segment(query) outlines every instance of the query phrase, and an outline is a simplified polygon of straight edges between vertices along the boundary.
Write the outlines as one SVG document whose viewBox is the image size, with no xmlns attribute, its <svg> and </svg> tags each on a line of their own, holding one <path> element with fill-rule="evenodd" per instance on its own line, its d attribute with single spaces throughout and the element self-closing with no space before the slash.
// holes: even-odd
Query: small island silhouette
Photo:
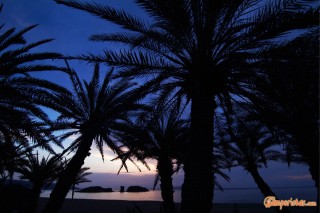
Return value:
<svg viewBox="0 0 320 213">
<path fill-rule="evenodd" d="M 149 191 L 147 188 L 139 186 L 129 186 L 127 190 L 127 192 L 145 192 Z"/>
<path fill-rule="evenodd" d="M 81 189 L 80 189 L 75 192 L 86 193 L 92 193 L 109 192 L 115 192 L 111 189 L 113 188 L 104 188 L 100 186 L 91 186 Z M 129 186 L 126 192 L 147 192 L 150 191 L 146 188 L 141 186 Z"/>
<path fill-rule="evenodd" d="M 113 192 L 112 188 L 104 188 L 100 186 L 89 186 L 91 187 L 87 187 L 77 191 L 75 192 L 86 193 L 92 193 L 107 192 Z"/>
</svg>

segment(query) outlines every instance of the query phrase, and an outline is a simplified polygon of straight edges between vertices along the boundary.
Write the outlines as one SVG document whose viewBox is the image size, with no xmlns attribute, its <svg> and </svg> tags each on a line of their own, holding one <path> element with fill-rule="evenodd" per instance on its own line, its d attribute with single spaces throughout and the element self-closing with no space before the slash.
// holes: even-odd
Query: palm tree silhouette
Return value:
<svg viewBox="0 0 320 213">
<path fill-rule="evenodd" d="M 159 105 L 148 114 L 141 115 L 140 120 L 137 120 L 124 124 L 122 131 L 117 134 L 116 138 L 124 144 L 123 145 L 128 151 L 114 159 L 121 159 L 123 163 L 119 171 L 122 169 L 128 159 L 132 161 L 131 157 L 135 157 L 149 168 L 146 159 L 155 159 L 157 162 L 157 173 L 155 179 L 154 186 L 154 190 L 159 180 L 161 181 L 160 187 L 163 201 L 164 212 L 175 212 L 173 194 L 172 175 L 182 167 L 186 153 L 185 146 L 190 141 L 190 119 L 181 119 L 181 114 L 176 105 L 166 108 L 165 106 Z M 214 177 L 218 175 L 227 180 L 230 178 L 220 169 L 230 168 L 231 162 L 228 161 L 220 150 L 220 148 L 217 143 L 214 150 L 215 160 L 212 164 L 213 169 L 212 173 L 215 183 L 219 189 L 223 189 L 217 181 Z"/>
<path fill-rule="evenodd" d="M 62 158 L 54 155 L 50 157 L 50 154 L 46 158 L 42 157 L 40 161 L 38 152 L 34 154 L 31 152 L 26 153 L 25 158 L 19 164 L 16 169 L 16 173 L 17 172 L 21 174 L 21 179 L 25 179 L 30 181 L 33 185 L 31 193 L 26 202 L 25 206 L 22 207 L 21 212 L 36 212 L 38 202 L 42 188 L 50 186 L 54 180 L 56 180 L 65 167 L 66 163 L 62 159 Z"/>
<path fill-rule="evenodd" d="M 250 173 L 264 197 L 271 196 L 276 196 L 275 194 L 259 173 L 258 169 L 263 166 L 267 167 L 267 161 L 276 161 L 283 160 L 286 156 L 281 152 L 279 150 L 278 143 L 271 131 L 264 126 L 258 121 L 254 120 L 250 120 L 248 115 L 244 118 L 237 117 L 231 127 L 224 127 L 224 130 L 218 129 L 225 132 L 220 132 L 220 145 L 222 149 L 222 152 L 229 161 L 232 166 L 240 166 Z M 290 212 L 285 207 L 281 210 L 275 207 L 275 211 L 280 212 Z"/>
<path fill-rule="evenodd" d="M 255 114 L 264 122 L 281 136 L 281 141 L 286 147 L 288 156 L 290 156 L 292 151 L 302 155 L 302 160 L 308 164 L 310 173 L 314 181 L 319 193 L 319 116 L 319 74 L 318 70 L 319 64 L 319 44 L 318 40 L 319 36 L 319 29 L 314 29 L 304 33 L 296 39 L 294 39 L 285 46 L 272 51 L 264 62 L 270 79 L 269 84 L 266 82 L 262 85 L 267 88 L 273 88 L 273 90 L 268 89 L 264 94 L 273 105 L 267 104 L 264 100 Z M 290 157 L 287 160 L 290 165 Z M 320 202 L 320 197 L 318 196 L 318 202 Z"/>
<path fill-rule="evenodd" d="M 295 146 L 302 155 L 309 166 L 310 172 L 317 188 L 319 188 L 319 120 L 319 74 L 318 70 L 319 62 L 319 40 L 319 30 L 313 30 L 305 33 L 292 41 L 283 47 L 276 50 L 270 54 L 269 62 L 265 61 L 270 81 L 270 85 L 264 85 L 264 86 L 273 88 L 273 92 L 265 93 L 269 100 L 273 103 L 275 107 L 261 108 L 258 112 L 261 119 L 271 127 L 279 132 L 284 130 L 287 136 L 287 141 L 288 145 Z"/>
<path fill-rule="evenodd" d="M 48 116 L 43 110 L 42 106 L 51 107 L 55 105 L 54 101 L 56 93 L 57 94 L 64 91 L 61 87 L 43 80 L 35 79 L 31 77 L 19 77 L 12 76 L 0 79 L 0 90 L 2 91 L 0 95 L 0 133 L 3 137 L 6 143 L 11 143 L 20 142 L 33 144 L 33 146 L 38 146 L 51 152 L 54 152 L 51 147 L 51 143 L 61 147 L 60 141 L 51 133 L 50 126 L 51 122 Z"/>
<path fill-rule="evenodd" d="M 28 142 L 25 138 L 18 140 L 17 138 L 11 137 L 7 140 L 0 134 L 0 185 L 5 182 L 9 179 L 11 181 L 18 165 L 22 162 L 24 157 L 26 153 L 30 152 L 34 147 L 30 147 Z"/>
<path fill-rule="evenodd" d="M 91 168 L 87 167 L 84 167 L 82 168 L 81 168 L 77 174 L 76 178 L 72 185 L 72 199 L 74 198 L 74 194 L 76 185 L 80 184 L 81 183 L 91 182 L 92 181 L 88 179 L 85 177 L 93 173 L 89 172 L 85 172 Z"/>
<path fill-rule="evenodd" d="M 3 24 L 0 29 L 0 112 L 0 135 L 6 143 L 26 142 L 31 141 L 36 145 L 53 152 L 50 146 L 49 141 L 59 146 L 60 144 L 51 133 L 49 129 L 50 120 L 46 114 L 40 106 L 49 107 L 55 104 L 53 100 L 56 94 L 65 90 L 61 87 L 48 81 L 35 78 L 30 76 L 30 72 L 48 71 L 57 70 L 63 71 L 63 68 L 43 63 L 49 59 L 57 59 L 61 57 L 61 54 L 50 52 L 35 52 L 34 49 L 53 40 L 51 39 L 46 39 L 30 43 L 25 40 L 25 34 L 36 27 L 36 24 L 16 32 L 15 28 L 5 29 Z M 1 3 L 0 8 L 0 13 L 3 5 Z"/>
<path fill-rule="evenodd" d="M 140 118 L 140 120 L 133 121 L 125 123 L 121 131 L 116 134 L 117 139 L 129 150 L 116 158 L 117 159 L 121 159 L 123 163 L 119 171 L 120 171 L 126 161 L 129 157 L 134 157 L 136 158 L 147 166 L 146 159 L 155 159 L 157 163 L 157 173 L 156 175 L 153 190 L 156 186 L 159 179 L 160 180 L 161 196 L 162 194 L 164 212 L 170 213 L 175 212 L 175 207 L 173 197 L 174 192 L 172 182 L 172 176 L 179 168 L 181 164 L 179 161 L 182 161 L 182 151 L 181 147 L 188 142 L 189 136 L 189 129 L 188 120 L 179 118 L 180 113 L 178 111 L 175 107 L 171 107 L 171 109 L 163 111 L 161 106 L 160 109 L 154 109 Z"/>
<path fill-rule="evenodd" d="M 122 153 L 117 144 L 112 137 L 112 133 L 120 123 L 134 116 L 138 112 L 144 108 L 144 105 L 137 102 L 144 97 L 145 92 L 134 88 L 136 84 L 127 80 L 121 80 L 112 82 L 112 71 L 107 72 L 102 83 L 100 84 L 99 65 L 95 64 L 93 75 L 91 81 L 82 83 L 74 70 L 72 70 L 66 61 L 73 88 L 73 92 L 62 94 L 56 100 L 60 107 L 55 109 L 60 115 L 57 122 L 54 126 L 54 130 L 69 130 L 66 133 L 61 135 L 60 138 L 64 139 L 76 134 L 77 137 L 68 148 L 64 150 L 62 154 L 66 153 L 69 151 L 76 151 L 59 178 L 56 185 L 51 194 L 49 201 L 43 212 L 57 212 L 61 206 L 67 193 L 74 182 L 79 171 L 84 163 L 85 158 L 90 155 L 90 147 L 94 141 L 99 150 L 104 160 L 103 149 L 103 144 L 105 143 L 118 154 Z"/>
<path fill-rule="evenodd" d="M 258 0 L 216 1 L 166 0 L 162 1 L 148 0 L 136 0 L 137 5 L 151 17 L 147 20 L 131 15 L 124 11 L 93 3 L 82 3 L 71 0 L 56 0 L 57 3 L 86 11 L 94 15 L 118 25 L 127 31 L 119 33 L 95 35 L 90 38 L 96 41 L 104 41 L 125 45 L 121 50 L 105 50 L 102 56 L 87 55 L 80 57 L 84 60 L 103 62 L 119 68 L 119 77 L 139 77 L 143 76 L 154 77 L 145 84 L 154 85 L 155 90 L 160 88 L 167 92 L 176 91 L 176 95 L 186 95 L 188 99 L 192 99 L 191 110 L 191 138 L 188 146 L 189 154 L 184 162 L 185 178 L 182 191 L 182 212 L 197 212 L 200 205 L 203 212 L 210 212 L 212 204 L 213 190 L 212 161 L 214 112 L 217 105 L 217 98 L 222 102 L 229 102 L 235 95 L 248 101 L 254 102 L 252 94 L 256 90 L 255 83 L 256 79 L 265 76 L 260 68 L 259 59 L 264 57 L 264 52 L 283 43 L 273 40 L 284 33 L 297 28 L 305 28 L 318 25 L 318 11 L 312 8 L 307 8 L 299 1 L 284 0 L 268 2 Z"/>
</svg>

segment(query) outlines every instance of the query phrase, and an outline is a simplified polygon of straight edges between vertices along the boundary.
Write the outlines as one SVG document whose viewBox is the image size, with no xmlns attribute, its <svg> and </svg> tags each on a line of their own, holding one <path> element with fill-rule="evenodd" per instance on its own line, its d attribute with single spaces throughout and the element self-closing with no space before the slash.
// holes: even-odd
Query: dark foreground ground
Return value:
<svg viewBox="0 0 320 213">
<path fill-rule="evenodd" d="M 69 199 L 66 199 L 61 209 L 60 213 L 131 213 L 135 212 L 152 213 L 160 213 L 161 206 L 161 202 L 157 201 L 129 201 L 107 200 L 95 200 L 77 199 L 73 200 Z M 238 213 L 271 213 L 275 212 L 274 209 L 266 209 L 262 203 L 260 204 L 237 204 Z M 234 204 L 214 204 L 214 208 L 211 212 L 218 213 L 235 213 Z M 317 212 L 315 207 L 291 207 L 290 210 L 291 213 L 315 213 Z M 43 208 L 48 199 L 46 198 L 41 198 L 39 204 L 39 211 Z M 177 204 L 177 208 L 180 206 Z"/>
</svg>

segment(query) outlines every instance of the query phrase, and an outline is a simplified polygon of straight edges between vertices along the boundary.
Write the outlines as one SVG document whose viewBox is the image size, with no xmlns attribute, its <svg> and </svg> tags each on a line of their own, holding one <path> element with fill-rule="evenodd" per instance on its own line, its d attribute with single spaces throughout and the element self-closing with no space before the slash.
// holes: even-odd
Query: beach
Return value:
<svg viewBox="0 0 320 213">
<path fill-rule="evenodd" d="M 59 213 L 128 213 L 139 212 L 140 209 L 144 213 L 160 213 L 161 203 L 160 201 L 134 201 L 112 200 L 100 200 L 78 199 L 66 199 Z M 238 209 L 238 213 L 270 213 L 275 212 L 274 209 L 266 209 L 261 202 L 261 204 L 237 204 Z M 217 213 L 234 213 L 234 204 L 215 204 L 212 212 Z M 315 213 L 317 208 L 313 207 L 291 207 L 290 209 L 291 213 Z M 38 209 L 40 213 L 45 204 L 48 200 L 48 198 L 40 198 Z M 180 203 L 175 205 L 179 208 Z"/>
</svg>

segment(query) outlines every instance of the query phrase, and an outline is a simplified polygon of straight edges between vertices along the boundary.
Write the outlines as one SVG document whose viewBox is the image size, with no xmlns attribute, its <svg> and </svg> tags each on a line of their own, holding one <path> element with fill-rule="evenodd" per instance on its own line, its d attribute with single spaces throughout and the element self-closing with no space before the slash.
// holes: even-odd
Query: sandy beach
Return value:
<svg viewBox="0 0 320 213">
<path fill-rule="evenodd" d="M 131 201 L 109 200 L 100 200 L 78 199 L 66 199 L 59 213 L 128 213 L 139 212 L 137 208 L 141 210 L 141 212 L 146 213 L 160 213 L 161 202 L 157 201 Z M 276 212 L 272 209 L 267 209 L 261 204 L 237 204 L 238 208 L 238 213 L 269 213 Z M 214 208 L 211 212 L 218 213 L 234 213 L 234 204 L 214 204 Z M 291 207 L 290 210 L 293 213 L 315 213 L 317 208 L 313 207 Z M 38 212 L 43 208 L 48 199 L 49 198 L 40 198 Z M 176 204 L 178 209 L 179 205 L 180 204 Z"/>
</svg>

